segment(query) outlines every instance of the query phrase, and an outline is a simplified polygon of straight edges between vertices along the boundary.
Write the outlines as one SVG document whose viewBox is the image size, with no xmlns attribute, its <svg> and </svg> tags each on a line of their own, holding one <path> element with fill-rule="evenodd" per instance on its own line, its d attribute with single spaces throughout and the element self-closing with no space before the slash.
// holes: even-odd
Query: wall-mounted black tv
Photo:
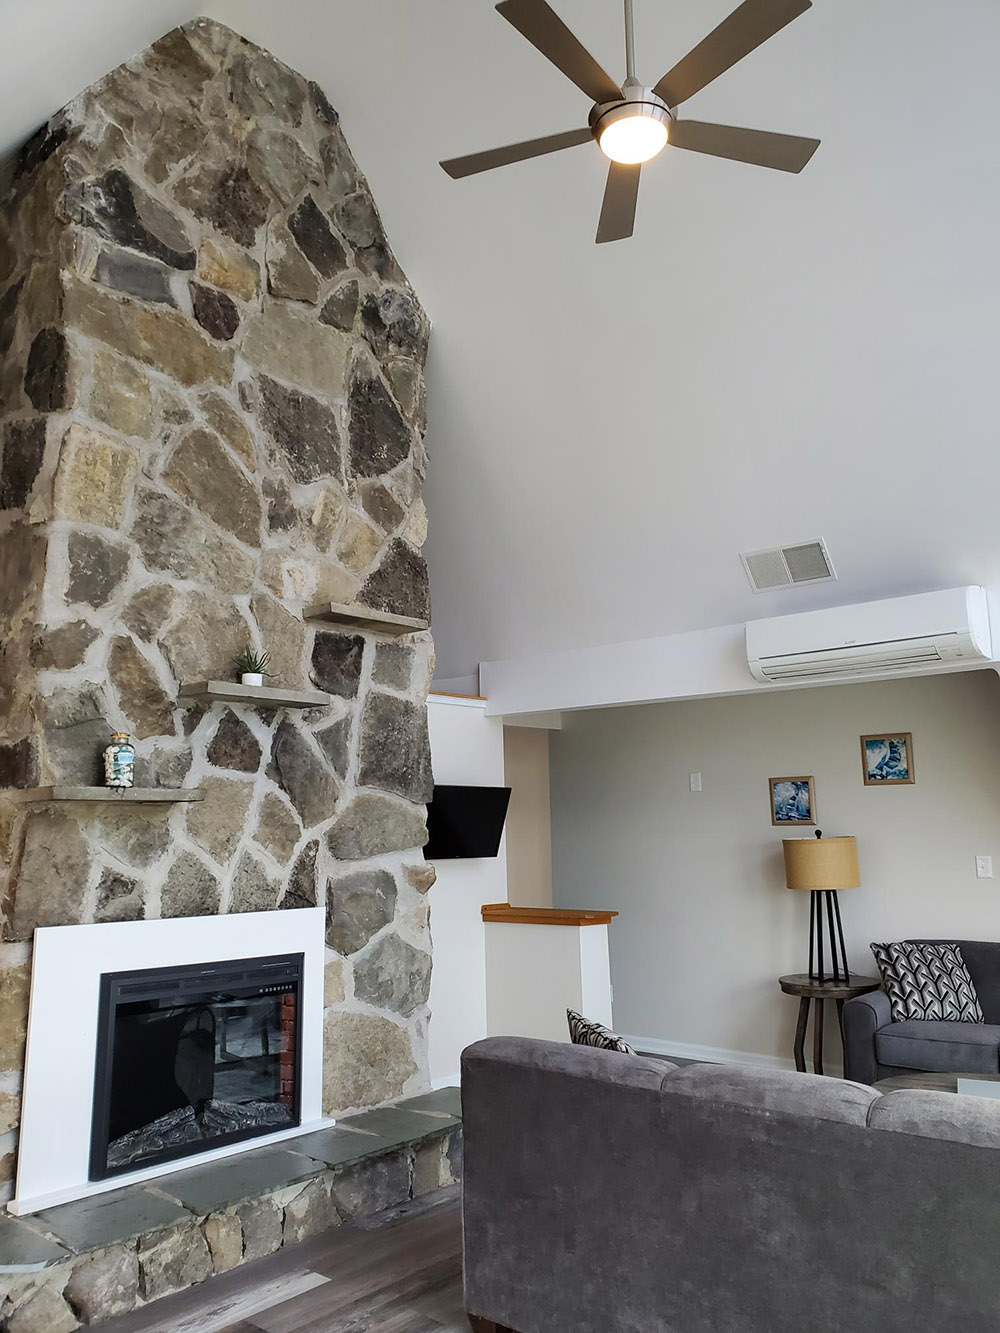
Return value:
<svg viewBox="0 0 1000 1333">
<path fill-rule="evenodd" d="M 428 841 L 423 850 L 425 860 L 488 858 L 497 857 L 511 791 L 509 787 L 442 785 L 435 784 L 433 797 L 427 808 Z"/>
</svg>

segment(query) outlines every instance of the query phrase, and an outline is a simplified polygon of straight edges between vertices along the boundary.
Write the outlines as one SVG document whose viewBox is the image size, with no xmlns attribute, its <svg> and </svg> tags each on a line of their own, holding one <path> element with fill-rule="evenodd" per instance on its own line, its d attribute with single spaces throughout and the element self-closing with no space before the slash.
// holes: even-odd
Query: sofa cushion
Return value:
<svg viewBox="0 0 1000 1333">
<path fill-rule="evenodd" d="M 869 1108 L 880 1096 L 869 1087 L 843 1080 L 785 1070 L 773 1070 L 754 1067 L 698 1064 L 679 1069 L 663 1080 L 663 1094 L 684 1095 L 714 1102 L 723 1102 L 765 1111 L 806 1116 L 816 1119 L 863 1126 L 867 1123 Z"/>
<path fill-rule="evenodd" d="M 890 1024 L 880 1029 L 875 1036 L 876 1057 L 880 1064 L 909 1069 L 934 1072 L 997 1073 L 1000 1069 L 1000 1025 L 912 1020 Z"/>
<path fill-rule="evenodd" d="M 879 968 L 895 1022 L 910 1020 L 955 1021 L 981 1024 L 984 1020 L 973 982 L 957 944 L 904 941 L 870 945 Z"/>
<path fill-rule="evenodd" d="M 996 1149 L 1000 1149 L 1000 1099 L 918 1090 L 900 1090 L 887 1094 L 874 1103 L 869 1114 L 869 1126 L 873 1129 L 890 1131 Z"/>
<path fill-rule="evenodd" d="M 577 1045 L 583 1045 L 635 1056 L 635 1050 L 615 1032 L 597 1021 L 588 1019 L 569 1007 L 566 1012 L 571 1042 Z"/>
</svg>

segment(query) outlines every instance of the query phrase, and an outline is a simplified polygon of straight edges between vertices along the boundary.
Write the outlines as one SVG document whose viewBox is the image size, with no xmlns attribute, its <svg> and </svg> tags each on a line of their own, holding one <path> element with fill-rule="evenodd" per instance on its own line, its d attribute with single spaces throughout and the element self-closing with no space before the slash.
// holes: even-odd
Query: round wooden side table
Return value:
<svg viewBox="0 0 1000 1333">
<path fill-rule="evenodd" d="M 819 981 L 806 974 L 789 974 L 779 978 L 779 985 L 784 993 L 800 997 L 800 1002 L 794 1049 L 796 1069 L 800 1072 L 806 1072 L 804 1048 L 811 1001 L 817 1002 L 813 1022 L 813 1064 L 815 1074 L 823 1074 L 824 1001 L 836 1000 L 842 1044 L 843 1040 L 843 1007 L 846 1000 L 879 989 L 882 982 L 877 978 L 852 973 L 847 980 L 836 981 L 831 979 Z"/>
</svg>

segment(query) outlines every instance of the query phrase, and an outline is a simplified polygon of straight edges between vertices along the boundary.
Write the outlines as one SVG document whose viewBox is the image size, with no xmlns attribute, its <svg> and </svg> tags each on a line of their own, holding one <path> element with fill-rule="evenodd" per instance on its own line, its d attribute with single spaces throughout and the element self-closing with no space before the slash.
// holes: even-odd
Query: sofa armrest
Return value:
<svg viewBox="0 0 1000 1333">
<path fill-rule="evenodd" d="M 850 999 L 844 1004 L 843 1017 L 843 1030 L 845 1057 L 845 1078 L 858 1083 L 872 1084 L 878 1080 L 878 1063 L 875 1051 L 875 1034 L 893 1021 L 888 997 L 881 989 Z"/>
</svg>

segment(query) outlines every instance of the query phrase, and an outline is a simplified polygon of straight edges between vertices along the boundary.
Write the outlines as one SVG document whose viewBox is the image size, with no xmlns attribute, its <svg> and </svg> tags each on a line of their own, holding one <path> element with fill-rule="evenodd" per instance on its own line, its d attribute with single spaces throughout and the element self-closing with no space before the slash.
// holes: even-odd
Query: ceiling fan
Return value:
<svg viewBox="0 0 1000 1333">
<path fill-rule="evenodd" d="M 633 0 L 625 0 L 626 78 L 620 89 L 544 0 L 502 0 L 495 9 L 594 102 L 586 127 L 441 162 L 445 171 L 456 179 L 596 140 L 611 162 L 596 240 L 601 243 L 627 238 L 633 231 L 641 167 L 667 145 L 789 172 L 801 172 L 819 145 L 820 140 L 677 118 L 675 109 L 811 7 L 812 0 L 746 0 L 651 88 L 642 85 L 635 77 Z"/>
</svg>

